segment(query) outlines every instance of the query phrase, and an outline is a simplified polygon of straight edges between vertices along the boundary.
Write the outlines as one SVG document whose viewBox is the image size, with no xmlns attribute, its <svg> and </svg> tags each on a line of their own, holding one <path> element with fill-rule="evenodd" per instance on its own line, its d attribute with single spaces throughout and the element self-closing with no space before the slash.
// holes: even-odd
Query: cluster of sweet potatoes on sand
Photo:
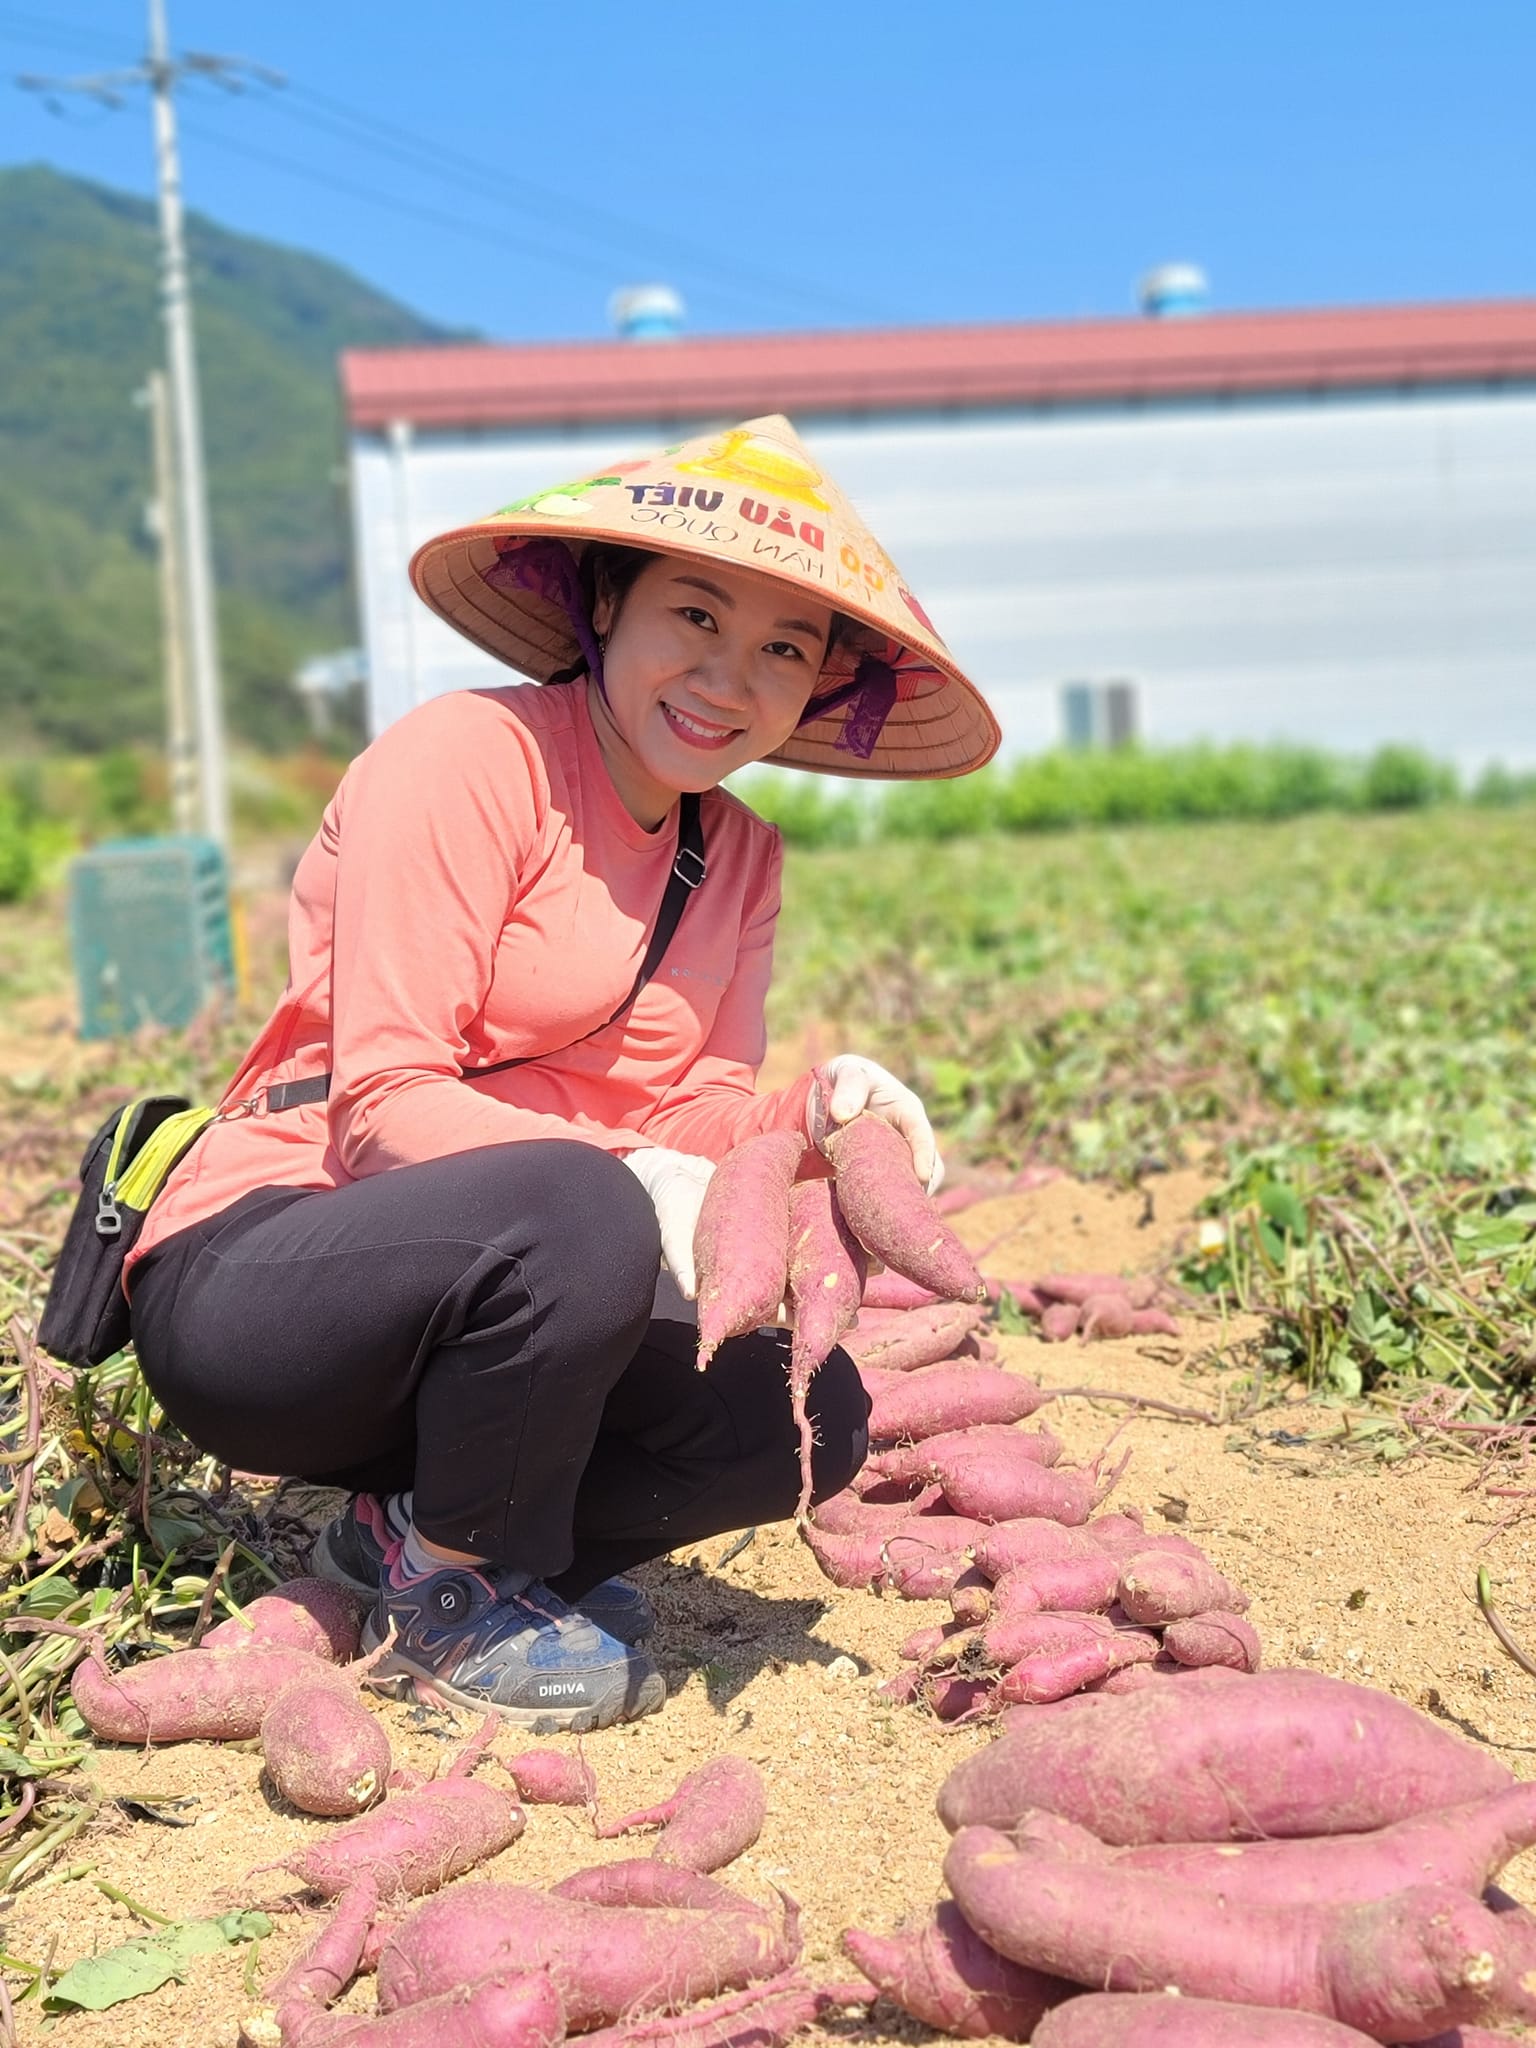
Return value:
<svg viewBox="0 0 1536 2048">
<path fill-rule="evenodd" d="M 1131 1515 L 1095 1516 L 1124 1466 L 1063 1464 L 1061 1442 L 1045 1427 L 1023 1425 L 1052 1397 L 1034 1381 L 999 1368 L 984 1305 L 1003 1291 L 1045 1324 L 1058 1310 L 1087 1336 L 1157 1333 L 1178 1327 L 1152 1303 L 1156 1283 L 1106 1274 L 1054 1275 L 1033 1283 L 986 1280 L 915 1177 L 904 1140 L 879 1118 L 864 1114 L 827 1141 L 833 1174 L 802 1178 L 808 1150 L 796 1135 L 766 1134 L 736 1149 L 714 1175 L 698 1234 L 701 1355 L 767 1317 L 786 1296 L 795 1322 L 789 1377 L 802 1437 L 801 1531 L 824 1573 L 838 1585 L 952 1601 L 952 1623 L 918 1632 L 905 1647 L 912 1668 L 893 1683 L 895 1698 L 924 1700 L 945 1719 L 1062 1697 L 1085 1686 L 1149 1682 L 1166 1672 L 1220 1665 L 1251 1672 L 1260 1660 L 1258 1637 L 1242 1615 L 1249 1602 L 1187 1538 L 1149 1532 Z M 839 1342 L 853 1358 L 871 1402 L 872 1457 L 849 1490 L 810 1507 L 810 1467 L 804 1401 L 811 1374 Z"/>
<path fill-rule="evenodd" d="M 582 1756 L 544 1748 L 506 1756 L 491 1747 L 504 1725 L 493 1716 L 441 1775 L 424 1782 L 393 1767 L 387 1734 L 358 1691 L 356 1606 L 328 1582 L 298 1580 L 255 1602 L 199 1646 L 110 1672 L 95 1658 L 77 1670 L 73 1693 L 97 1738 L 138 1743 L 261 1737 L 268 1780 L 291 1803 L 311 1815 L 350 1818 L 312 1833 L 283 1864 L 327 1910 L 311 1943 L 241 2024 L 241 2048 L 546 2048 L 580 2032 L 605 2048 L 770 2048 L 826 2013 L 873 1997 L 862 1982 L 822 1988 L 799 1973 L 798 1909 L 786 1895 L 770 1910 L 711 1877 L 756 1841 L 766 1813 L 763 1781 L 751 1762 L 723 1754 L 688 1775 L 667 1800 L 599 1826 L 596 1776 Z M 454 1883 L 518 1841 L 531 1803 L 585 1808 L 598 1840 L 654 1828 L 650 1855 L 574 1872 L 548 1891 L 505 1882 Z M 357 1975 L 376 1976 L 374 2013 L 331 2011 Z M 507 1782 L 476 1774 L 489 1761 Z"/>
<path fill-rule="evenodd" d="M 996 2035 L 1046 2048 L 1247 2048 L 1327 2048 L 1370 2042 L 1489 2048 L 1509 2038 L 1485 2028 L 1536 2019 L 1536 1920 L 1493 1885 L 1508 1860 L 1536 1842 L 1536 1786 L 1518 1784 L 1497 1760 L 1384 1693 L 1299 1670 L 1240 1677 L 1218 1670 L 1126 1697 L 1085 1695 L 1005 1715 L 999 1739 L 952 1770 L 939 1793 L 939 1815 L 953 1834 L 944 1869 L 951 1896 L 925 1919 L 884 1936 L 850 1929 L 844 1948 L 883 1993 L 926 2024 L 963 2038 Z"/>
</svg>

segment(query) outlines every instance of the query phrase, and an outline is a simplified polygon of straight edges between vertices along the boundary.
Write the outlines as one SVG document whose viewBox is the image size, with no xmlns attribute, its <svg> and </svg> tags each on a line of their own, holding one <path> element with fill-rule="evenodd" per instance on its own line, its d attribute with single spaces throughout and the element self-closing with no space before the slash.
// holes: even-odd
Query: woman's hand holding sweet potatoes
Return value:
<svg viewBox="0 0 1536 2048">
<path fill-rule="evenodd" d="M 686 1300 L 696 1298 L 694 1235 L 704 1194 L 715 1171 L 715 1163 L 707 1158 L 652 1146 L 623 1155 L 623 1163 L 633 1172 L 650 1197 L 660 1229 L 663 1260 Z"/>
<path fill-rule="evenodd" d="M 810 1096 L 808 1115 L 812 1140 L 820 1150 L 827 1135 L 867 1110 L 879 1116 L 902 1135 L 911 1151 L 914 1171 L 930 1195 L 942 1184 L 944 1170 L 925 1108 L 916 1093 L 876 1063 L 859 1055 L 841 1054 L 817 1068 Z"/>
</svg>

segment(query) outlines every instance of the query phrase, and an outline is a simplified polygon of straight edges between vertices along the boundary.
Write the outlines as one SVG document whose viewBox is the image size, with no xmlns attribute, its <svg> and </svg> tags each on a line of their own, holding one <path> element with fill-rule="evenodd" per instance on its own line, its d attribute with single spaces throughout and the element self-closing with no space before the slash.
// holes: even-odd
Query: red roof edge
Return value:
<svg viewBox="0 0 1536 2048">
<path fill-rule="evenodd" d="M 349 426 L 367 432 L 404 420 L 422 429 L 517 427 L 700 417 L 953 410 L 1536 381 L 1536 300 L 1221 314 L 1182 319 L 1131 319 L 684 338 L 663 342 L 598 341 L 346 350 L 339 360 Z"/>
</svg>

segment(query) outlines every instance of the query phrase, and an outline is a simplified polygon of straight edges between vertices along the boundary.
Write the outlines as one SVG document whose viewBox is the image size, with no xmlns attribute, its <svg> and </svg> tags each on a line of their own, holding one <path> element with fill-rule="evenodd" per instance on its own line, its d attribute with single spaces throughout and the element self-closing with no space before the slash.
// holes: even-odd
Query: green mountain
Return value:
<svg viewBox="0 0 1536 2048">
<path fill-rule="evenodd" d="M 157 228 L 152 203 L 37 166 L 0 171 L 0 601 L 0 746 L 21 741 L 89 748 L 158 738 L 163 730 L 155 554 L 144 520 L 152 485 L 148 415 L 134 397 L 164 354 L 157 293 Z M 187 225 L 229 714 L 232 731 L 255 744 L 280 745 L 296 736 L 304 720 L 288 679 L 299 658 L 353 639 L 346 505 L 339 479 L 344 447 L 334 358 L 343 345 L 405 345 L 453 338 L 324 259 L 230 232 L 193 213 Z"/>
</svg>

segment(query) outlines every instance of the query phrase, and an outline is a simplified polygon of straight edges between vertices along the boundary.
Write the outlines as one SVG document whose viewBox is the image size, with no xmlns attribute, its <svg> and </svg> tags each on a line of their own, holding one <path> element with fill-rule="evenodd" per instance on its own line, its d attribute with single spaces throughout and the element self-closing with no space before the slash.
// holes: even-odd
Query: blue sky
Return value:
<svg viewBox="0 0 1536 2048">
<path fill-rule="evenodd" d="M 290 87 L 231 97 L 202 84 L 183 98 L 188 200 L 228 225 L 324 253 L 438 321 L 509 338 L 602 335 L 612 287 L 659 276 L 681 288 L 697 331 L 1069 317 L 1130 312 L 1137 275 L 1165 259 L 1201 262 L 1225 308 L 1521 296 L 1536 292 L 1536 13 L 1530 0 L 1336 0 L 1245 6 L 1196 0 L 928 0 L 752 0 L 433 0 L 169 1 L 176 47 L 245 54 L 287 73 Z M 114 114 L 73 102 L 65 120 L 7 83 L 0 94 L 0 163 L 38 161 L 140 192 L 151 189 L 150 127 L 141 99 Z M 24 70 L 71 74 L 133 61 L 142 47 L 142 0 L 0 0 L 0 79 Z"/>
</svg>

